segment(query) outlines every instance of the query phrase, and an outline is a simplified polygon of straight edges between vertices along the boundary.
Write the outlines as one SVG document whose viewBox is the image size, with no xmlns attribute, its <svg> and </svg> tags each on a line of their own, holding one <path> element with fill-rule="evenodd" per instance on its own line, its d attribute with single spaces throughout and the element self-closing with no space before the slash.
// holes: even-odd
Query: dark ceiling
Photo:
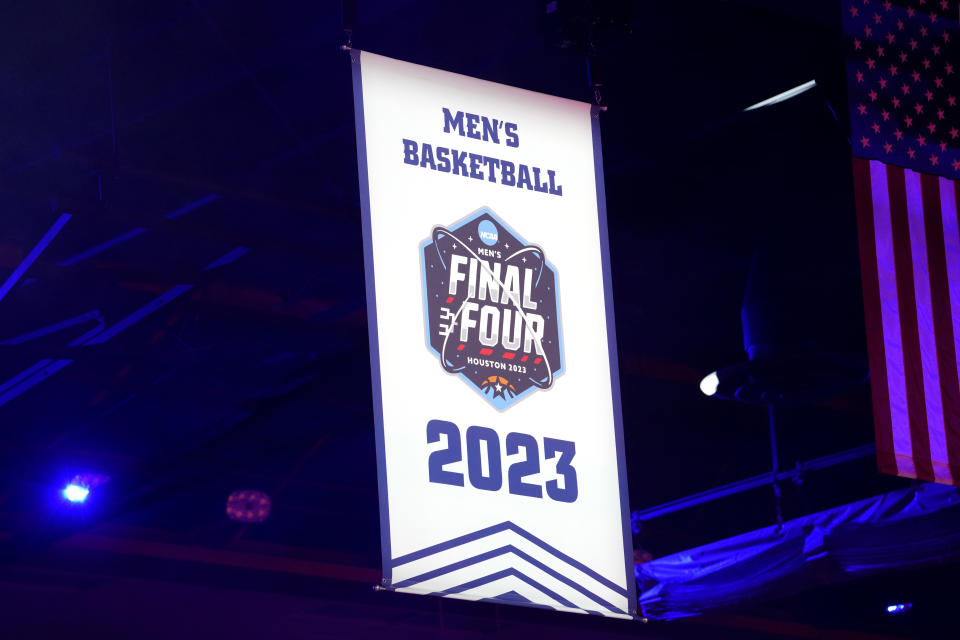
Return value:
<svg viewBox="0 0 960 640">
<path fill-rule="evenodd" d="M 73 216 L 0 304 L 0 538 L 7 583 L 24 587 L 26 567 L 89 572 L 91 563 L 128 580 L 180 579 L 173 566 L 238 567 L 257 573 L 243 587 L 268 591 L 281 574 L 353 581 L 366 589 L 378 580 L 379 534 L 351 84 L 339 2 L 227 2 L 207 0 L 130 3 L 10 2 L 0 9 L 0 222 L 0 280 L 6 279 L 63 212 Z M 865 358 L 837 2 L 691 1 L 606 4 L 625 10 L 631 31 L 600 42 L 605 69 L 602 125 L 632 508 L 644 508 L 770 470 L 766 410 L 703 396 L 697 385 L 704 374 L 745 359 L 740 312 L 751 263 L 758 254 L 781 300 L 781 316 L 797 305 L 834 340 L 830 346 Z M 353 44 L 365 50 L 582 101 L 592 99 L 582 54 L 556 47 L 541 2 L 448 2 L 359 0 Z M 782 466 L 872 442 L 869 390 L 864 384 L 829 400 L 777 412 Z M 646 523 L 638 543 L 657 556 L 772 523 L 775 516 L 771 491 L 767 487 Z M 787 518 L 907 484 L 876 474 L 872 457 L 807 477 L 783 496 Z M 223 514 L 227 494 L 246 487 L 267 492 L 274 502 L 269 520 L 242 526 Z M 66 509 L 56 496 L 63 483 L 82 471 L 110 476 L 82 509 Z M 816 77 L 819 88 L 785 104 L 745 114 L 742 108 Z M 17 337 L 95 311 L 69 327 L 35 337 Z M 194 569 L 189 581 L 230 584 L 212 570 Z M 68 345 L 101 323 L 108 330 L 88 345 Z M 786 606 L 769 615 L 798 620 L 805 612 Z M 118 551 L 125 562 L 103 560 Z"/>
</svg>

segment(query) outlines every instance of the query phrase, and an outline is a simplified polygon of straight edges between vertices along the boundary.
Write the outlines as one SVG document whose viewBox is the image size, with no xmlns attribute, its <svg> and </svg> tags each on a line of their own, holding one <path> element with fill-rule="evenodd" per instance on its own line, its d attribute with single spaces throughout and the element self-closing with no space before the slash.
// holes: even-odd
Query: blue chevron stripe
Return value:
<svg viewBox="0 0 960 640">
<path fill-rule="evenodd" d="M 526 604 L 535 604 L 528 599 L 515 591 L 512 590 L 496 596 L 488 600 L 498 601 L 500 602 L 507 601 L 516 602 Z"/>
<path fill-rule="evenodd" d="M 399 582 L 392 585 L 396 588 L 408 587 L 434 578 L 505 554 L 512 553 L 582 594 L 601 606 L 615 613 L 626 613 L 622 610 L 611 604 L 581 585 L 534 558 L 512 545 L 507 545 L 439 568 Z"/>
<path fill-rule="evenodd" d="M 580 608 L 563 597 L 514 568 L 508 568 L 462 584 L 440 592 L 442 595 L 449 595 L 458 594 L 494 581 L 507 577 L 516 577 L 562 605 L 569 608 L 579 609 Z"/>
<path fill-rule="evenodd" d="M 477 601 L 496 604 L 508 604 L 521 605 L 530 608 L 534 608 L 552 611 L 557 611 L 554 607 L 547 605 L 532 602 L 516 593 L 514 590 L 509 592 L 489 598 L 483 598 Z M 431 594 L 441 596 L 444 594 Z"/>
<path fill-rule="evenodd" d="M 571 557 L 563 553 L 510 521 L 506 521 L 447 541 L 395 558 L 391 561 L 391 567 L 396 567 L 434 554 L 443 551 L 504 531 L 511 531 L 588 575 L 610 589 L 619 594 L 628 597 L 627 589 L 618 585 Z"/>
</svg>

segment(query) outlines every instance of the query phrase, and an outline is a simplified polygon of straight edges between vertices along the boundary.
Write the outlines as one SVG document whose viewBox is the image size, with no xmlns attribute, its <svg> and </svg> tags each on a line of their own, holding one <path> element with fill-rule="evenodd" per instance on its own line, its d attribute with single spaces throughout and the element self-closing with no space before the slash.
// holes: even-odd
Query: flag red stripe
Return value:
<svg viewBox="0 0 960 640">
<path fill-rule="evenodd" d="M 910 241 L 906 188 L 903 168 L 887 165 L 887 172 L 894 251 L 897 292 L 903 354 L 904 374 L 906 386 L 909 429 L 914 464 L 917 478 L 929 481 L 935 481 L 931 459 L 921 363 L 921 351 L 913 275 L 913 264 Z"/>
<path fill-rule="evenodd" d="M 894 451 L 882 324 L 877 266 L 869 161 L 853 157 L 854 186 L 859 240 L 869 362 L 871 374 L 871 385 L 877 447 L 877 463 L 879 472 L 896 475 L 897 467 Z"/>
</svg>

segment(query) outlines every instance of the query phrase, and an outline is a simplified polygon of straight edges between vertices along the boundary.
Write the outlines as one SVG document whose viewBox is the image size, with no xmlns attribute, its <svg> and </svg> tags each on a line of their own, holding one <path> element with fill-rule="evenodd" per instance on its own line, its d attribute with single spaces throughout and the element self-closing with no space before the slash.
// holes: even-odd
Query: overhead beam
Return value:
<svg viewBox="0 0 960 640">
<path fill-rule="evenodd" d="M 794 479 L 807 472 L 826 468 L 875 454 L 875 444 L 870 444 L 804 462 L 798 462 L 796 468 L 778 472 L 768 472 L 659 505 L 633 512 L 631 519 L 645 521 L 750 490 L 782 481 Z"/>
<path fill-rule="evenodd" d="M 71 218 L 71 214 L 63 213 L 59 217 L 50 228 L 4 282 L 0 287 L 0 301 L 4 298 L 57 235 Z"/>
</svg>

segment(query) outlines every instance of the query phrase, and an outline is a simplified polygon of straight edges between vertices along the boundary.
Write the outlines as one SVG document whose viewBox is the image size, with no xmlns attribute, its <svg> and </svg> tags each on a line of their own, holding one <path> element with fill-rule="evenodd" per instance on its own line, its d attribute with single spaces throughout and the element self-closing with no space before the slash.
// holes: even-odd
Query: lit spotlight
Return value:
<svg viewBox="0 0 960 640">
<path fill-rule="evenodd" d="M 709 374 L 700 381 L 700 388 L 703 393 L 708 396 L 714 395 L 717 391 L 719 384 L 719 378 L 716 371 Z"/>
<path fill-rule="evenodd" d="M 71 483 L 63 490 L 64 497 L 69 501 L 75 503 L 81 503 L 85 501 L 88 496 L 90 491 L 89 488 L 77 484 Z"/>
<path fill-rule="evenodd" d="M 899 603 L 897 604 L 892 604 L 887 606 L 886 610 L 888 614 L 897 614 L 902 613 L 912 608 L 912 603 Z"/>
<path fill-rule="evenodd" d="M 65 499 L 70 502 L 75 504 L 85 502 L 92 490 L 107 482 L 110 477 L 102 473 L 84 472 L 75 475 L 65 487 L 62 493 Z"/>
</svg>

